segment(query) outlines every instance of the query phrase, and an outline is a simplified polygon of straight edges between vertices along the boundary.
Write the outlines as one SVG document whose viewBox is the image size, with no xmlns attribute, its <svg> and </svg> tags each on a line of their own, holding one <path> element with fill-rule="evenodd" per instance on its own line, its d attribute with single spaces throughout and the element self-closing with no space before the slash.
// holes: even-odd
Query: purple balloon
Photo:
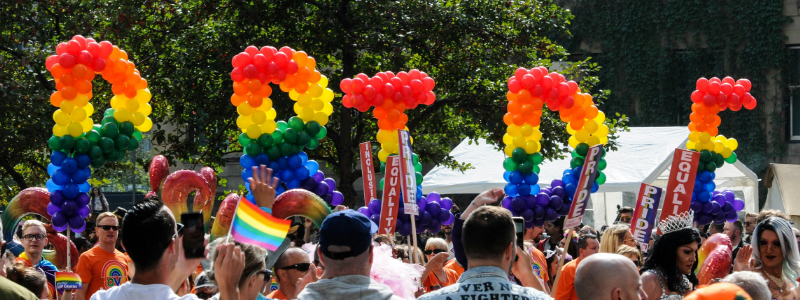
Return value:
<svg viewBox="0 0 800 300">
<path fill-rule="evenodd" d="M 340 205 L 343 203 L 344 199 L 344 197 L 342 193 L 337 191 L 335 191 L 332 193 L 331 205 L 336 206 Z"/>
<path fill-rule="evenodd" d="M 564 202 L 564 206 L 562 206 L 560 210 L 558 212 L 559 215 L 565 215 L 569 214 L 571 203 L 572 202 Z"/>
<path fill-rule="evenodd" d="M 546 210 L 545 216 L 545 220 L 550 221 L 555 221 L 557 218 L 558 220 L 559 215 L 555 210 L 548 208 Z"/>
<path fill-rule="evenodd" d="M 369 202 L 369 207 L 368 205 L 369 211 L 373 214 L 380 214 L 382 205 L 381 201 L 377 199 L 374 199 Z"/>
<path fill-rule="evenodd" d="M 720 213 L 721 209 L 721 205 L 720 207 L 719 203 L 715 202 L 711 201 L 713 202 L 709 202 L 712 204 L 712 209 L 711 213 L 715 215 L 719 213 Z"/>
<path fill-rule="evenodd" d="M 427 226 L 428 230 L 429 230 L 433 233 L 434 233 L 438 232 L 441 228 L 441 224 L 439 220 L 437 219 L 432 219 L 428 225 Z"/>
<path fill-rule="evenodd" d="M 713 210 L 713 202 L 705 202 L 707 203 L 703 203 L 703 213 L 710 214 Z"/>
<path fill-rule="evenodd" d="M 439 214 L 438 215 L 438 219 L 440 222 L 444 222 L 448 220 L 449 219 L 451 214 L 449 210 L 447 209 L 441 208 L 441 210 Z"/>
<path fill-rule="evenodd" d="M 714 216 L 714 222 L 717 224 L 723 224 L 726 220 L 726 215 L 722 213 L 721 213 Z"/>
<path fill-rule="evenodd" d="M 336 183 L 334 179 L 330 178 L 326 178 L 325 177 L 324 182 L 328 184 L 329 188 L 331 191 L 336 189 Z"/>
<path fill-rule="evenodd" d="M 745 206 L 745 202 L 741 199 L 735 198 L 732 204 L 735 211 L 741 211 Z"/>
<path fill-rule="evenodd" d="M 426 211 L 422 212 L 421 212 L 420 216 L 421 216 L 419 221 L 422 226 L 420 227 L 426 226 L 431 223 L 432 218 L 431 214 Z"/>
<path fill-rule="evenodd" d="M 70 228 L 73 232 L 80 233 L 85 229 L 85 222 L 83 218 L 79 215 L 75 215 L 71 216 L 68 221 Z"/>
<path fill-rule="evenodd" d="M 514 197 L 511 202 L 511 205 L 512 211 L 516 211 L 518 212 L 524 209 L 525 207 L 525 200 L 521 197 Z"/>
<path fill-rule="evenodd" d="M 723 193 L 723 194 L 725 197 L 726 201 L 731 203 L 734 202 L 735 198 L 735 193 L 731 190 L 725 190 Z"/>
<path fill-rule="evenodd" d="M 506 196 L 501 202 L 502 207 L 507 209 L 512 211 L 511 206 L 512 197 L 508 196 Z"/>
<path fill-rule="evenodd" d="M 404 222 L 408 222 L 410 221 L 410 217 L 409 215 L 404 213 L 402 209 L 400 209 L 402 208 L 398 209 L 399 214 L 398 218 L 399 220 L 403 220 Z"/>
<path fill-rule="evenodd" d="M 552 187 L 545 187 L 547 188 L 540 189 L 540 193 L 543 193 L 547 195 L 548 196 L 552 195 Z"/>
<path fill-rule="evenodd" d="M 525 208 L 527 208 L 532 209 L 536 207 L 536 197 L 533 195 L 529 195 L 524 197 L 525 201 Z"/>
<path fill-rule="evenodd" d="M 726 201 L 725 196 L 721 194 L 718 194 L 712 197 L 713 202 L 714 201 L 717 202 L 721 205 L 725 203 Z"/>
<path fill-rule="evenodd" d="M 52 203 L 49 203 L 46 209 L 49 215 L 51 216 L 55 214 L 56 212 L 60 212 L 61 210 L 60 208 Z"/>
<path fill-rule="evenodd" d="M 533 209 L 534 215 L 534 219 L 543 219 L 545 216 L 546 211 L 545 211 L 544 207 L 538 206 Z"/>
<path fill-rule="evenodd" d="M 402 227 L 401 229 L 400 227 L 400 234 L 403 236 L 408 236 L 410 235 L 412 230 L 411 227 L 410 223 L 404 223 Z"/>
<path fill-rule="evenodd" d="M 455 218 L 453 214 L 451 213 L 449 213 L 448 216 L 449 216 L 448 220 L 442 222 L 443 225 L 449 225 L 453 224 Z"/>
<path fill-rule="evenodd" d="M 440 202 L 441 198 L 440 194 L 439 194 L 436 192 L 432 192 L 428 194 L 427 197 L 428 202 Z"/>
<path fill-rule="evenodd" d="M 440 202 L 431 202 L 427 204 L 426 208 L 426 212 L 431 213 L 429 214 L 433 217 L 437 217 L 440 212 L 441 214 L 441 207 L 439 203 Z"/>
<path fill-rule="evenodd" d="M 320 182 L 324 180 L 325 179 L 324 174 L 322 171 L 317 171 L 312 177 L 318 181 L 316 182 Z"/>
<path fill-rule="evenodd" d="M 453 202 L 452 199 L 448 198 L 442 198 L 440 202 L 441 208 L 445 209 L 449 211 L 452 207 L 453 206 Z"/>
<path fill-rule="evenodd" d="M 690 207 L 693 211 L 697 212 L 701 212 L 703 209 L 703 203 L 702 203 L 698 201 L 692 201 L 690 205 Z"/>
<path fill-rule="evenodd" d="M 544 225 L 545 221 L 544 217 L 539 219 L 534 219 L 533 224 L 537 227 L 542 227 Z"/>
<path fill-rule="evenodd" d="M 697 220 L 698 224 L 702 225 L 706 225 L 711 223 L 712 219 L 711 215 L 703 213 L 697 217 Z"/>
<path fill-rule="evenodd" d="M 73 200 L 67 200 L 61 207 L 61 212 L 67 216 L 71 216 L 75 214 L 79 208 L 79 205 Z"/>
<path fill-rule="evenodd" d="M 732 204 L 728 202 L 725 202 L 723 206 L 721 207 L 723 212 L 727 214 L 733 212 L 735 213 L 735 211 Z"/>
<path fill-rule="evenodd" d="M 91 214 L 91 210 L 88 206 L 84 205 L 79 208 L 78 213 L 82 218 L 86 218 L 87 217 Z"/>
<path fill-rule="evenodd" d="M 562 180 L 558 179 L 553 179 L 551 183 L 551 187 L 559 187 L 564 188 L 565 186 L 564 182 Z"/>
<path fill-rule="evenodd" d="M 301 182 L 301 187 L 306 190 L 310 191 L 314 191 L 316 188 L 318 184 L 318 183 L 315 178 L 311 177 L 309 177 L 307 178 Z"/>
<path fill-rule="evenodd" d="M 536 195 L 536 204 L 537 206 L 546 207 L 548 206 L 550 201 L 550 197 L 546 194 L 544 193 L 540 193 Z"/>
<path fill-rule="evenodd" d="M 560 210 L 563 205 L 563 199 L 560 197 L 556 195 L 554 195 L 550 197 L 549 207 L 556 211 Z"/>
<path fill-rule="evenodd" d="M 51 223 L 52 223 L 54 227 L 64 227 L 64 231 L 65 230 L 67 225 L 68 219 L 66 215 L 62 212 L 60 211 L 55 213 L 54 213 L 51 218 Z M 63 230 L 59 230 L 57 231 L 61 231 Z"/>
<path fill-rule="evenodd" d="M 64 203 L 66 201 L 66 197 L 64 197 L 62 190 L 58 190 L 51 193 L 50 198 L 51 203 L 59 207 L 61 207 Z"/>
<path fill-rule="evenodd" d="M 529 221 L 531 222 L 526 222 L 524 223 L 524 227 L 527 229 L 531 229 L 534 225 L 533 221 Z"/>
<path fill-rule="evenodd" d="M 370 216 L 370 214 L 369 209 L 365 206 L 363 206 L 359 208 L 358 207 L 357 211 L 362 214 L 368 217 Z"/>
<path fill-rule="evenodd" d="M 380 223 L 380 214 L 373 214 L 370 216 L 370 220 L 377 225 L 381 224 Z"/>
<path fill-rule="evenodd" d="M 738 215 L 735 211 L 731 211 L 725 215 L 728 222 L 734 222 L 738 219 Z"/>
<path fill-rule="evenodd" d="M 328 194 L 323 197 L 322 197 L 325 202 L 329 204 L 331 204 L 333 199 L 333 195 L 332 193 L 328 193 Z"/>
<path fill-rule="evenodd" d="M 530 209 L 527 209 L 521 213 L 521 217 L 527 222 L 532 222 L 534 218 L 534 211 Z"/>
<path fill-rule="evenodd" d="M 565 198 L 566 196 L 566 192 L 563 187 L 559 187 L 561 186 L 557 187 L 553 187 L 551 193 L 551 195 L 556 195 L 562 198 Z"/>
<path fill-rule="evenodd" d="M 316 188 L 314 189 L 314 193 L 320 196 L 324 196 L 330 192 L 329 187 L 326 182 L 323 181 L 318 183 Z"/>
<path fill-rule="evenodd" d="M 76 199 L 78 201 L 76 201 L 79 205 L 84 206 L 88 205 L 90 201 L 90 196 L 86 193 L 80 193 Z"/>
<path fill-rule="evenodd" d="M 420 211 L 424 211 L 427 209 L 428 203 L 427 198 L 425 197 L 421 197 L 423 198 L 418 199 L 416 203 L 417 203 L 418 209 Z"/>
<path fill-rule="evenodd" d="M 416 226 L 416 233 L 419 234 L 423 233 L 426 229 L 426 226 Z"/>
</svg>

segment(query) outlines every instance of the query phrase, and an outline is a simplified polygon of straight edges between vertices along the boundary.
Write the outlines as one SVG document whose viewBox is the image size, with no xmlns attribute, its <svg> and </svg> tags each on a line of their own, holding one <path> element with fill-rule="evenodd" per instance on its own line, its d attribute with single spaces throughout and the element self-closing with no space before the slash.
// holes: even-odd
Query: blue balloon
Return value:
<svg viewBox="0 0 800 300">
<path fill-rule="evenodd" d="M 312 174 L 316 173 L 319 169 L 319 165 L 316 161 L 312 160 L 309 160 L 305 165 L 308 169 L 310 174 Z"/>
<path fill-rule="evenodd" d="M 50 193 L 52 193 L 56 191 L 63 190 L 63 186 L 55 183 L 51 177 L 46 183 L 46 187 Z"/>
<path fill-rule="evenodd" d="M 272 169 L 274 173 L 272 174 L 276 174 L 280 169 L 280 167 L 277 161 L 270 161 L 268 165 L 268 168 Z"/>
<path fill-rule="evenodd" d="M 581 174 L 582 168 L 582 166 L 577 166 L 579 167 L 574 168 L 572 173 L 573 179 L 574 177 L 577 181 L 579 179 Z"/>
<path fill-rule="evenodd" d="M 246 154 L 240 157 L 240 165 L 245 169 L 249 169 L 256 165 L 256 159 L 252 156 Z"/>
<path fill-rule="evenodd" d="M 282 187 L 284 186 L 278 186 L 280 187 L 276 188 L 276 196 L 277 196 L 285 192 L 286 192 L 286 188 Z"/>
<path fill-rule="evenodd" d="M 697 200 L 702 203 L 706 203 L 710 201 L 711 197 L 711 194 L 707 192 L 702 192 L 698 194 L 697 195 Z"/>
<path fill-rule="evenodd" d="M 79 192 L 78 184 L 70 183 L 63 186 L 63 193 L 66 198 L 71 199 L 76 198 Z"/>
<path fill-rule="evenodd" d="M 297 154 L 300 158 L 301 158 L 302 162 L 301 164 L 305 164 L 308 160 L 308 155 L 303 151 L 302 151 Z"/>
<path fill-rule="evenodd" d="M 64 152 L 60 151 L 53 151 L 51 154 L 50 159 L 53 164 L 60 167 L 62 164 L 63 160 L 67 158 L 67 156 Z"/>
<path fill-rule="evenodd" d="M 244 168 L 241 174 L 241 178 L 246 182 L 248 182 L 248 178 L 251 178 L 252 176 L 252 169 L 250 168 Z"/>
<path fill-rule="evenodd" d="M 260 166 L 261 165 L 268 165 L 270 161 L 268 155 L 264 153 L 260 153 L 255 159 L 256 165 Z"/>
<path fill-rule="evenodd" d="M 279 170 L 283 170 L 288 168 L 288 159 L 285 157 L 280 157 L 278 160 Z"/>
<path fill-rule="evenodd" d="M 562 180 L 565 185 L 573 184 L 573 185 L 577 183 L 577 179 L 576 179 L 570 174 L 568 175 L 563 177 Z"/>
<path fill-rule="evenodd" d="M 539 178 L 538 174 L 532 172 L 529 174 L 524 175 L 524 182 L 530 185 L 536 185 L 538 182 Z"/>
<path fill-rule="evenodd" d="M 540 186 L 537 184 L 531 184 L 531 190 L 530 194 L 533 195 L 535 195 L 539 193 L 540 191 Z"/>
<path fill-rule="evenodd" d="M 531 189 L 530 185 L 526 184 L 520 184 L 518 185 L 517 186 L 517 190 L 520 196 L 526 196 L 530 195 Z"/>
<path fill-rule="evenodd" d="M 89 183 L 88 182 L 84 182 L 78 185 L 79 191 L 81 193 L 87 193 L 89 192 L 91 188 Z"/>
<path fill-rule="evenodd" d="M 510 183 L 506 185 L 504 189 L 506 195 L 511 196 L 518 196 L 517 185 L 511 184 Z"/>
<path fill-rule="evenodd" d="M 513 184 L 517 184 L 519 185 L 524 179 L 524 178 L 521 172 L 517 171 L 512 171 L 508 178 L 509 179 L 508 182 Z"/>
<path fill-rule="evenodd" d="M 294 170 L 295 175 L 295 179 L 302 181 L 309 177 L 309 171 L 306 167 L 302 166 L 301 166 Z"/>
<path fill-rule="evenodd" d="M 569 197 L 572 195 L 574 195 L 577 188 L 577 187 L 575 183 L 569 183 L 566 186 L 566 190 L 568 198 Z"/>
<path fill-rule="evenodd" d="M 291 170 L 287 169 L 283 169 L 280 173 L 280 179 L 284 182 L 288 182 L 293 180 L 294 178 L 294 172 Z"/>
<path fill-rule="evenodd" d="M 64 185 L 70 182 L 70 175 L 63 170 L 64 169 L 60 169 L 55 172 L 55 173 L 52 178 L 53 182 L 58 185 Z"/>
<path fill-rule="evenodd" d="M 90 165 L 91 161 L 91 160 L 88 155 L 84 154 L 78 154 L 74 156 L 75 160 L 76 160 L 78 169 L 81 169 L 86 168 Z"/>
<path fill-rule="evenodd" d="M 47 169 L 48 175 L 52 177 L 55 173 L 56 171 L 60 169 L 60 167 L 53 165 L 55 164 L 49 163 Z"/>
<path fill-rule="evenodd" d="M 290 189 L 295 189 L 300 187 L 301 183 L 301 181 L 296 179 L 294 179 L 286 183 L 287 188 Z"/>
<path fill-rule="evenodd" d="M 77 162 L 72 158 L 65 158 L 62 163 L 61 168 L 62 170 L 68 174 L 70 174 L 74 173 L 77 169 Z"/>
<path fill-rule="evenodd" d="M 299 168 L 302 164 L 302 159 L 297 155 L 292 155 L 287 158 L 289 168 L 294 169 L 295 169 Z"/>
<path fill-rule="evenodd" d="M 704 170 L 698 174 L 698 178 L 701 182 L 706 183 L 710 182 L 713 180 L 712 177 L 712 173 L 706 170 Z"/>
<path fill-rule="evenodd" d="M 250 186 L 250 185 L 249 181 L 245 181 L 245 184 L 244 185 L 247 191 L 251 191 Z"/>
<path fill-rule="evenodd" d="M 510 182 L 510 173 L 512 172 L 506 171 L 503 173 L 503 177 L 506 182 Z"/>
<path fill-rule="evenodd" d="M 61 190 L 59 190 L 51 193 L 50 198 L 51 203 L 58 207 L 62 206 L 66 200 Z"/>
<path fill-rule="evenodd" d="M 256 204 L 254 197 L 252 193 L 248 193 L 245 198 L 249 201 L 254 204 Z"/>
<path fill-rule="evenodd" d="M 568 177 L 566 176 L 572 177 L 572 169 L 566 169 L 564 172 L 563 170 L 562 177 Z"/>
<path fill-rule="evenodd" d="M 72 174 L 71 179 L 72 182 L 77 184 L 81 184 L 86 182 L 89 178 L 89 174 L 82 169 L 78 170 Z"/>
<path fill-rule="evenodd" d="M 417 186 L 417 190 L 416 195 L 417 199 L 421 198 L 423 195 L 421 187 L 421 185 L 419 186 Z"/>
<path fill-rule="evenodd" d="M 599 190 L 599 186 L 601 185 L 597 184 L 593 184 L 591 191 L 591 193 L 595 193 Z"/>
<path fill-rule="evenodd" d="M 709 192 L 709 193 L 714 191 L 716 187 L 716 186 L 713 181 L 712 182 L 706 183 L 705 186 L 705 190 Z"/>
</svg>

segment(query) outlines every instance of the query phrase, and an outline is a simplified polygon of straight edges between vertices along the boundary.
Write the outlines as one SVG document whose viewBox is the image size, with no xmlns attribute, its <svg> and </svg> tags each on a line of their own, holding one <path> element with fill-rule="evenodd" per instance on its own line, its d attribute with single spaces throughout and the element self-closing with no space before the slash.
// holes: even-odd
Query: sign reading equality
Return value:
<svg viewBox="0 0 800 300">
<path fill-rule="evenodd" d="M 646 251 L 646 248 L 650 239 L 652 230 L 655 225 L 655 218 L 658 212 L 658 209 L 661 202 L 662 189 L 660 188 L 642 183 L 640 189 L 637 199 L 637 202 L 631 223 L 631 232 L 633 233 L 633 237 Z"/>
<path fill-rule="evenodd" d="M 569 212 L 564 223 L 564 228 L 572 228 L 581 224 L 581 220 L 583 216 L 590 197 L 591 191 L 595 181 L 598 171 L 598 163 L 604 151 L 601 144 L 589 148 L 581 172 L 575 193 L 573 197 L 573 202 Z"/>
<path fill-rule="evenodd" d="M 411 215 L 418 215 L 419 213 L 417 209 L 416 196 L 417 186 L 411 146 L 409 131 L 402 130 L 398 130 L 399 141 L 399 155 L 401 162 L 401 172 L 402 176 L 401 183 L 403 193 L 404 213 Z"/>
<path fill-rule="evenodd" d="M 690 207 L 700 153 L 693 151 L 679 149 L 675 149 L 663 206 L 659 222 L 665 220 L 667 217 L 688 211 Z"/>
<path fill-rule="evenodd" d="M 379 232 L 381 234 L 387 234 L 393 237 L 396 227 L 396 221 L 397 209 L 399 209 L 399 200 L 401 191 L 401 187 L 400 183 L 401 179 L 401 159 L 397 156 L 387 157 L 386 166 L 386 175 L 384 181 L 384 185 L 380 217 Z"/>
<path fill-rule="evenodd" d="M 375 177 L 373 165 L 373 160 L 371 144 L 370 142 L 360 143 L 360 153 L 361 161 L 362 177 L 364 189 L 365 206 L 368 206 L 370 201 L 373 199 L 377 199 L 376 195 L 377 196 L 375 184 Z"/>
</svg>

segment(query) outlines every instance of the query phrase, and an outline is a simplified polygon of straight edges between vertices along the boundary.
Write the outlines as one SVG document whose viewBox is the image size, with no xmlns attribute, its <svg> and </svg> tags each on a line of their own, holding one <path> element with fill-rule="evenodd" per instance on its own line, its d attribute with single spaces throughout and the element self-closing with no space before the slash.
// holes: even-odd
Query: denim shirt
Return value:
<svg viewBox="0 0 800 300">
<path fill-rule="evenodd" d="M 424 295 L 417 299 L 426 300 L 533 300 L 554 299 L 543 292 L 530 288 L 517 285 L 508 280 L 508 274 L 500 268 L 489 266 L 478 267 L 472 268 L 463 273 L 457 283 Z"/>
</svg>

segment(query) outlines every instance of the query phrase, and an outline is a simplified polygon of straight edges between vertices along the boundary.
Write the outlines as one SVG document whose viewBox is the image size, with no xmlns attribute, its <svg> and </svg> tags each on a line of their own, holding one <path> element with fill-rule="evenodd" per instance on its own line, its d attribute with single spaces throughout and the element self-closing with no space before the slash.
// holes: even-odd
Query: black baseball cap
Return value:
<svg viewBox="0 0 800 300">
<path fill-rule="evenodd" d="M 359 255 L 368 250 L 372 242 L 372 235 L 378 231 L 377 225 L 364 215 L 351 209 L 330 214 L 323 222 L 320 229 L 319 246 L 322 253 L 327 257 L 335 260 L 339 260 Z M 329 252 L 328 246 L 345 246 L 351 249 L 345 252 Z"/>
</svg>

